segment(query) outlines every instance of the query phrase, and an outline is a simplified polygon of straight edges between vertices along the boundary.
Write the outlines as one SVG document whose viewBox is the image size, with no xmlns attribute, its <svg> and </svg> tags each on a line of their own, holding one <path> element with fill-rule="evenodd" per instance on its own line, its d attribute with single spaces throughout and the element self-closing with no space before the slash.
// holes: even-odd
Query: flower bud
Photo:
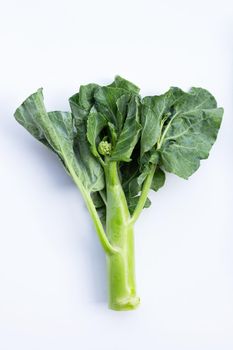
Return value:
<svg viewBox="0 0 233 350">
<path fill-rule="evenodd" d="M 98 150 L 100 154 L 105 156 L 107 155 L 111 155 L 111 149 L 112 151 L 111 143 L 110 143 L 107 141 L 101 141 L 98 146 Z"/>
</svg>

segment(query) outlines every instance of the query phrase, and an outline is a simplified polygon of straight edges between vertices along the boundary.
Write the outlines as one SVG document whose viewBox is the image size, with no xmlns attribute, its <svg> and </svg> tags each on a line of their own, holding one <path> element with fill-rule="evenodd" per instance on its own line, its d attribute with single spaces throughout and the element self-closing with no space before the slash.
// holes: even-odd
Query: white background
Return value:
<svg viewBox="0 0 233 350">
<path fill-rule="evenodd" d="M 232 69 L 232 23 L 233 17 L 231 1 L 223 0 L 170 1 L 84 0 L 1 1 L 0 18 L 0 155 L 1 159 L 0 176 L 0 350 L 124 350 L 128 349 L 187 350 L 233 350 L 233 228 L 232 217 L 233 202 L 232 159 L 233 142 Z M 35 140 L 13 120 L 13 112 L 24 99 L 42 85 L 48 110 L 56 109 L 67 110 L 67 100 L 82 84 L 92 82 L 109 83 L 117 73 L 141 86 L 143 95 L 162 93 L 172 85 L 187 89 L 193 85 L 207 88 L 215 95 L 219 104 L 225 108 L 224 120 L 216 143 L 208 160 L 203 162 L 200 169 L 187 181 L 169 174 L 165 188 L 151 195 L 153 206 L 144 211 L 136 227 L 136 259 L 138 292 L 141 298 L 141 308 L 132 312 L 115 312 L 107 309 L 105 258 L 80 195 L 55 156 Z"/>
</svg>

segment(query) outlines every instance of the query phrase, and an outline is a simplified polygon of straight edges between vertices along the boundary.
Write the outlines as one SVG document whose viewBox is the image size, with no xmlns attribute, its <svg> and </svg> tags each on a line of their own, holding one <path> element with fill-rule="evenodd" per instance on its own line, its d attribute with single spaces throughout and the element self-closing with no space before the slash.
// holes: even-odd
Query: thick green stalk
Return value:
<svg viewBox="0 0 233 350">
<path fill-rule="evenodd" d="M 136 295 L 135 271 L 134 262 L 134 242 L 133 225 L 130 221 L 130 216 L 126 199 L 118 175 L 117 166 L 117 162 L 107 162 L 105 168 L 107 199 L 107 212 L 106 223 L 107 235 L 111 245 L 117 248 L 119 252 L 111 255 L 107 255 L 108 281 L 109 305 L 110 308 L 116 310 L 129 310 L 134 309 L 139 305 L 140 299 Z"/>
</svg>

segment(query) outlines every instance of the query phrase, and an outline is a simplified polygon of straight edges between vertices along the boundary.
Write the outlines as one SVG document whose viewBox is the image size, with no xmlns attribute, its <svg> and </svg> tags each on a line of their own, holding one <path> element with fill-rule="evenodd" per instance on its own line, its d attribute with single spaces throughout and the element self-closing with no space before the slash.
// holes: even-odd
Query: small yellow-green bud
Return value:
<svg viewBox="0 0 233 350">
<path fill-rule="evenodd" d="M 111 155 L 111 149 L 112 151 L 111 143 L 110 143 L 107 141 L 101 141 L 98 146 L 98 150 L 100 154 L 105 156 L 107 155 Z"/>
</svg>

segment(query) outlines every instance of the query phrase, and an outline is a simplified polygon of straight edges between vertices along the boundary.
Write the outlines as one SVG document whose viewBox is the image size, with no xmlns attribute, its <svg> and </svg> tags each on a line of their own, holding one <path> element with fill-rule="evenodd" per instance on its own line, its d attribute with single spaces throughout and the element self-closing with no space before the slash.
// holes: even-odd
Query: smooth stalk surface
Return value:
<svg viewBox="0 0 233 350">
<path fill-rule="evenodd" d="M 115 310 L 128 310 L 136 308 L 138 305 L 140 300 L 136 294 L 134 251 L 134 241 L 133 226 L 130 220 L 130 214 L 128 208 L 126 199 L 118 176 L 117 163 L 115 162 L 108 162 L 105 169 L 107 196 L 107 223 L 106 225 L 107 235 L 112 245 L 117 247 L 120 251 L 118 253 L 111 255 L 107 255 L 108 281 L 109 303 L 109 307 Z"/>
</svg>

